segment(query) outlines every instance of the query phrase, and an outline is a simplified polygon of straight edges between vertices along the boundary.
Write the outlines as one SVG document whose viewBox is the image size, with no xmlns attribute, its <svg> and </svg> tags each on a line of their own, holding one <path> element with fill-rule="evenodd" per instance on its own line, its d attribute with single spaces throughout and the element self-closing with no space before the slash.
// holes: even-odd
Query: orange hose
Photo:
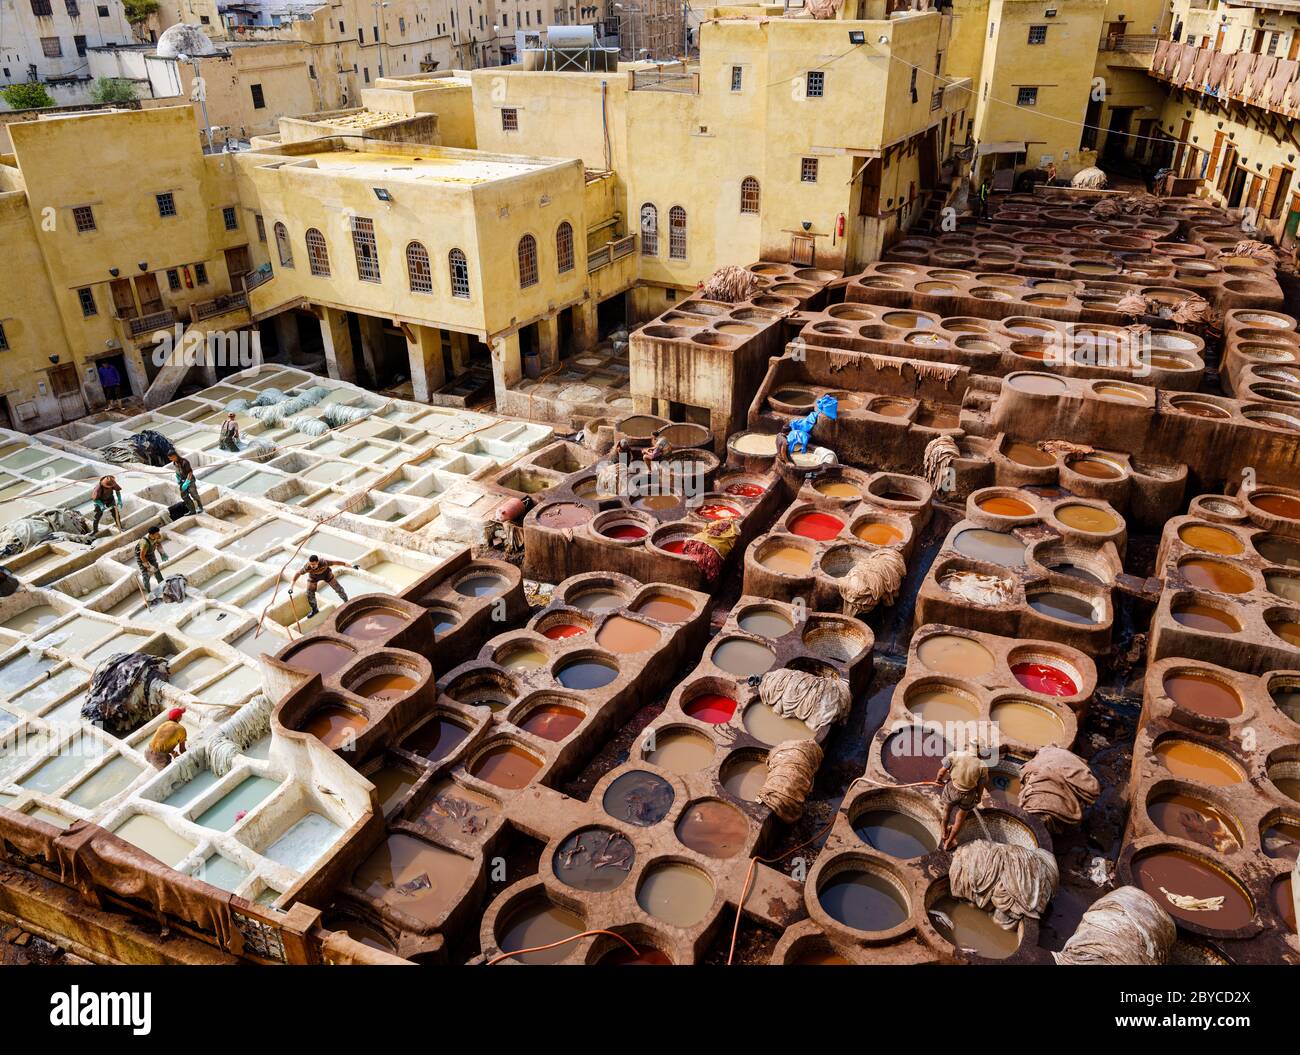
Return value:
<svg viewBox="0 0 1300 1055">
<path fill-rule="evenodd" d="M 594 929 L 570 936 L 549 944 L 502 953 L 487 962 L 486 966 L 491 966 L 501 961 L 518 955 L 551 949 L 582 938 L 595 935 L 608 935 L 620 941 L 635 954 L 639 953 L 639 949 L 620 935 L 608 930 Z"/>
<path fill-rule="evenodd" d="M 798 850 L 816 841 L 832 827 L 836 818 L 834 814 L 829 822 L 808 839 L 773 857 L 764 857 L 757 855 L 751 858 L 750 863 L 738 902 L 733 927 L 727 965 L 732 965 L 738 936 L 738 931 L 744 903 L 749 893 L 757 863 L 774 864 Z M 926 786 L 938 786 L 938 781 L 925 781 L 906 784 L 885 784 L 862 775 L 848 785 L 843 796 L 846 800 L 854 785 L 860 782 L 865 782 L 888 788 L 902 788 Z"/>
</svg>

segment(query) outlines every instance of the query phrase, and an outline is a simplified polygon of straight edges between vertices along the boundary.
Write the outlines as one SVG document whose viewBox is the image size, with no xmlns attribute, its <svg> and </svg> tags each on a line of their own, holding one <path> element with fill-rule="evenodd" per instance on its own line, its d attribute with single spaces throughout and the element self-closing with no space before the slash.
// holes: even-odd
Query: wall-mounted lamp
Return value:
<svg viewBox="0 0 1300 1055">
<path fill-rule="evenodd" d="M 110 276 L 114 278 L 118 277 L 120 273 L 119 268 L 115 267 L 108 268 Z"/>
<path fill-rule="evenodd" d="M 58 364 L 60 360 L 60 356 L 57 354 L 52 354 L 48 356 L 49 361 L 53 364 Z"/>
<path fill-rule="evenodd" d="M 141 272 L 147 272 L 148 268 L 147 262 L 143 261 L 138 262 L 138 267 Z"/>
<path fill-rule="evenodd" d="M 380 187 L 374 187 L 372 190 L 378 200 L 386 203 L 390 203 L 394 200 L 392 195 L 386 188 Z"/>
<path fill-rule="evenodd" d="M 848 35 L 850 43 L 856 45 L 860 45 L 865 43 L 865 32 L 860 30 L 851 30 Z"/>
<path fill-rule="evenodd" d="M 889 43 L 889 37 L 883 34 L 878 37 L 878 44 L 885 45 Z"/>
<path fill-rule="evenodd" d="M 810 230 L 812 225 L 812 221 L 808 221 L 804 220 L 806 221 L 801 221 L 801 227 L 805 232 Z"/>
</svg>

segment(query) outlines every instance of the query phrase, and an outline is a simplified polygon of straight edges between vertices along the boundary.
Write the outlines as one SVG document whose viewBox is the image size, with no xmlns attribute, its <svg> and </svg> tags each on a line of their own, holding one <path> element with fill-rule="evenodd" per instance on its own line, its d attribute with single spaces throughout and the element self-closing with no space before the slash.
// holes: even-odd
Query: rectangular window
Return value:
<svg viewBox="0 0 1300 1055">
<path fill-rule="evenodd" d="M 364 32 L 363 28 L 359 27 L 358 30 L 358 43 L 364 46 Z"/>
<path fill-rule="evenodd" d="M 78 233 L 83 233 L 97 230 L 92 207 L 88 206 L 73 207 L 73 216 L 76 229 Z"/>
<path fill-rule="evenodd" d="M 222 212 L 224 226 L 227 231 L 231 231 L 238 230 L 239 225 L 237 211 L 235 207 L 223 207 Z"/>
<path fill-rule="evenodd" d="M 197 285 L 204 285 L 208 284 L 208 277 L 205 263 L 195 263 L 194 268 L 195 280 Z"/>
<path fill-rule="evenodd" d="M 159 216 L 164 218 L 177 216 L 173 192 L 164 192 L 155 195 Z"/>
<path fill-rule="evenodd" d="M 378 26 L 372 26 L 372 32 L 373 42 L 378 42 L 379 37 Z"/>
<path fill-rule="evenodd" d="M 818 158 L 805 157 L 801 159 L 801 182 L 808 183 L 813 183 L 817 182 L 818 176 Z"/>
<path fill-rule="evenodd" d="M 381 279 L 373 220 L 365 217 L 354 217 L 352 223 L 352 236 L 359 280 L 379 283 Z"/>
<path fill-rule="evenodd" d="M 820 98 L 824 96 L 825 75 L 823 71 L 809 71 L 806 76 L 806 95 L 810 98 Z"/>
<path fill-rule="evenodd" d="M 742 90 L 743 80 L 743 70 L 741 66 L 731 66 L 731 73 L 730 90 L 734 92 L 738 92 Z"/>
<path fill-rule="evenodd" d="M 109 8 L 104 5 L 97 5 L 97 11 L 99 18 L 106 18 L 110 16 Z"/>
<path fill-rule="evenodd" d="M 255 109 L 265 108 L 265 99 L 262 84 L 250 84 L 250 90 L 252 102 Z"/>
<path fill-rule="evenodd" d="M 518 131 L 518 120 L 517 109 L 511 108 L 503 108 L 501 111 L 501 125 L 503 131 Z"/>
<path fill-rule="evenodd" d="M 363 69 L 363 74 L 365 83 L 370 83 L 370 76 L 368 66 Z"/>
<path fill-rule="evenodd" d="M 1019 87 L 1017 95 L 1017 105 L 1031 107 L 1036 105 L 1038 87 Z"/>
<path fill-rule="evenodd" d="M 80 305 L 84 317 L 91 317 L 97 315 L 97 306 L 94 298 L 93 291 L 89 288 L 79 288 L 77 292 Z"/>
<path fill-rule="evenodd" d="M 261 214 L 255 214 L 255 224 L 259 241 L 263 243 L 267 242 L 266 230 L 264 220 Z"/>
<path fill-rule="evenodd" d="M 3 324 L 0 324 L 0 351 L 6 351 L 10 348 L 7 336 L 4 330 Z"/>
<path fill-rule="evenodd" d="M 65 0 L 65 7 L 68 15 L 72 18 L 79 18 L 79 7 L 78 0 Z"/>
<path fill-rule="evenodd" d="M 181 290 L 181 281 L 178 269 L 172 269 L 166 270 L 166 274 L 169 290 L 175 292 Z"/>
<path fill-rule="evenodd" d="M 42 37 L 41 41 L 44 57 L 62 57 L 62 49 L 60 37 L 55 36 L 53 37 Z"/>
<path fill-rule="evenodd" d="M 1044 25 L 1031 25 L 1028 30 L 1028 45 L 1040 45 L 1046 42 L 1048 26 Z"/>
<path fill-rule="evenodd" d="M 1276 54 L 1280 43 L 1281 34 L 1277 32 L 1272 32 L 1266 50 L 1267 55 L 1272 56 Z"/>
<path fill-rule="evenodd" d="M 50 0 L 31 0 L 31 8 L 34 15 L 38 17 L 48 17 L 52 16 L 52 9 Z"/>
<path fill-rule="evenodd" d="M 76 35 L 74 38 L 74 43 L 78 57 L 85 57 L 87 53 L 87 38 L 83 35 Z"/>
</svg>

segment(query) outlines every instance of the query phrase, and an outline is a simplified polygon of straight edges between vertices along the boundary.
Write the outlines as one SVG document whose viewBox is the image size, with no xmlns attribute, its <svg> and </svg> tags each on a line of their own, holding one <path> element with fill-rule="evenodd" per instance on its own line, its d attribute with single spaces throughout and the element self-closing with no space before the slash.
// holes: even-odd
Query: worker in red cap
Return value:
<svg viewBox="0 0 1300 1055">
<path fill-rule="evenodd" d="M 170 710 L 167 714 L 167 720 L 161 724 L 150 741 L 146 754 L 147 759 L 158 769 L 164 769 L 176 757 L 185 752 L 186 748 L 187 731 L 181 722 L 186 709 L 182 706 Z"/>
</svg>

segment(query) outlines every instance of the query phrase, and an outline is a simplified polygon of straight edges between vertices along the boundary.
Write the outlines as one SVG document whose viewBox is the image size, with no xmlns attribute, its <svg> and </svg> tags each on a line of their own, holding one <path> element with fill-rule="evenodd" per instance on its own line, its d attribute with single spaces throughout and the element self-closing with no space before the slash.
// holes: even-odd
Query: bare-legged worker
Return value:
<svg viewBox="0 0 1300 1055">
<path fill-rule="evenodd" d="M 357 567 L 341 560 L 325 560 L 313 553 L 305 565 L 295 574 L 289 585 L 289 593 L 291 598 L 294 587 L 301 576 L 307 575 L 306 595 L 309 607 L 309 616 L 318 615 L 317 592 L 322 584 L 329 585 L 345 603 L 348 599 L 345 591 L 334 575 L 333 568 L 341 566 Z"/>
<path fill-rule="evenodd" d="M 960 750 L 951 752 L 944 757 L 936 779 L 942 788 L 941 795 L 945 810 L 942 848 L 946 850 L 952 849 L 968 813 L 978 805 L 988 781 L 988 769 L 980 757 L 978 747 L 971 750 Z"/>
</svg>

